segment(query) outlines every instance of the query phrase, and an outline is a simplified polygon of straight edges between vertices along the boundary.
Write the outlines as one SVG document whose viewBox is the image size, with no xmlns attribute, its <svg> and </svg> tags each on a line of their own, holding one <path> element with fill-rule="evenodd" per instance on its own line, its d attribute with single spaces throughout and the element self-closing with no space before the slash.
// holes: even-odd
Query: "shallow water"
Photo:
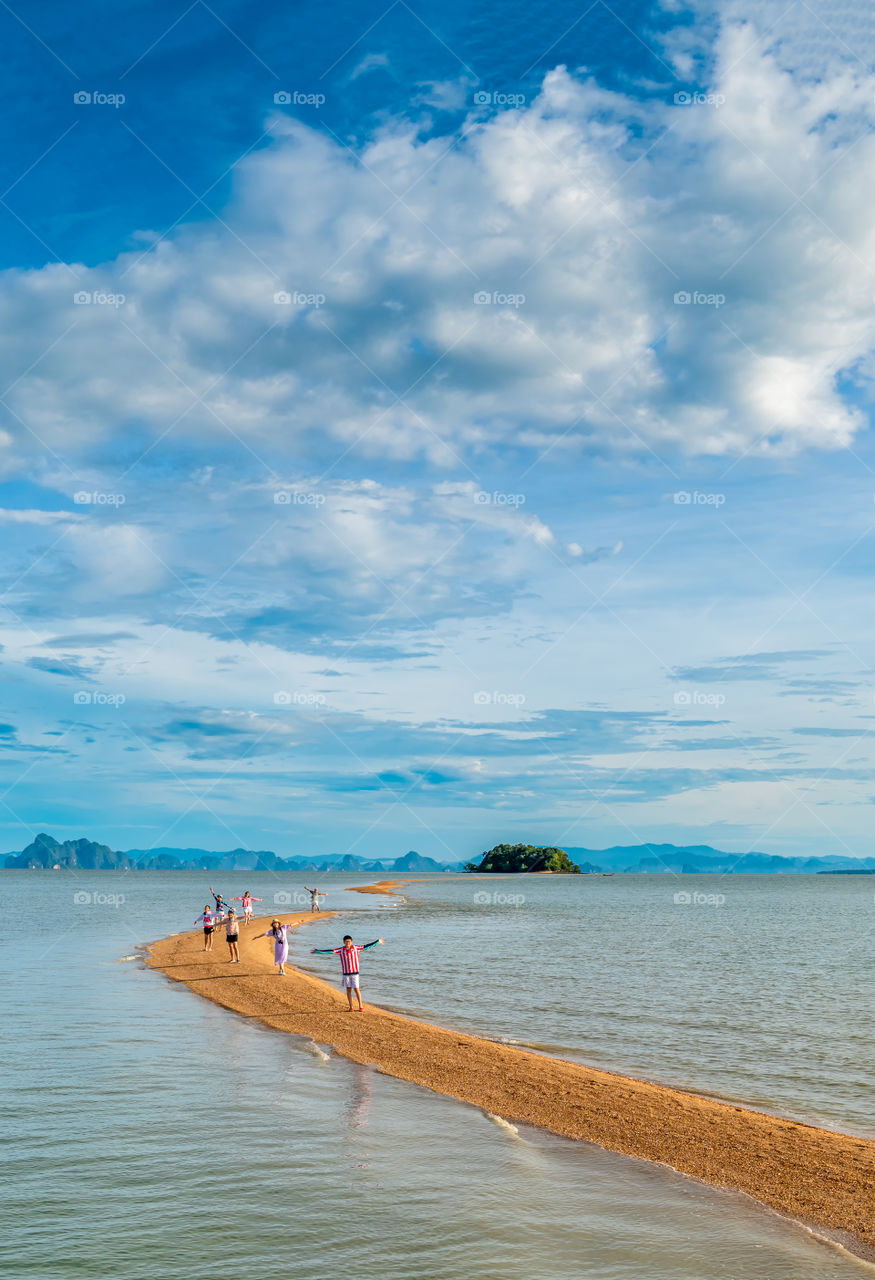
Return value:
<svg viewBox="0 0 875 1280">
<path fill-rule="evenodd" d="M 834 1280 L 873 1272 L 743 1197 L 716 1191 L 664 1169 L 522 1127 L 515 1133 L 470 1107 L 341 1060 L 219 1008 L 133 962 L 118 962 L 143 942 L 188 925 L 203 904 L 201 878 L 155 872 L 139 876 L 2 873 L 0 883 L 16 906 L 6 952 L 3 1120 L 7 1141 L 7 1187 L 0 1210 L 8 1274 L 41 1280 L 116 1277 L 120 1280 L 195 1280 L 221 1273 L 310 1278 L 342 1270 L 367 1280 L 429 1276 L 437 1280 L 563 1280 L 587 1274 L 602 1280 Z M 409 988 L 428 998 L 445 1022 L 462 1017 L 460 992 L 470 986 L 466 1016 L 518 1030 L 511 1005 L 484 998 L 481 959 L 468 957 L 460 941 L 473 929 L 499 940 L 505 929 L 475 915 L 455 925 L 461 908 L 438 901 L 451 885 L 441 883 L 435 902 L 393 910 L 386 899 L 338 893 L 351 878 L 325 877 L 334 905 L 354 905 L 348 926 L 359 936 L 384 934 L 388 946 L 366 957 L 369 991 L 402 1001 L 398 973 L 415 980 L 407 933 L 423 943 L 434 931 L 434 951 L 456 968 L 457 1009 L 438 985 Z M 296 936 L 296 946 L 336 935 L 339 922 L 326 921 Z M 98 897 L 124 893 L 125 903 L 71 903 L 73 891 Z M 248 885 L 222 879 L 225 893 L 259 888 L 250 875 Z M 545 961 L 541 953 L 515 959 L 535 969 Z M 549 1037 L 569 1038 L 564 1024 Z"/>
<path fill-rule="evenodd" d="M 550 1053 L 726 1098 L 866 1136 L 875 1136 L 875 1047 L 868 1012 L 875 1002 L 873 877 L 791 876 L 496 877 L 412 883 L 401 889 L 407 903 L 384 927 L 388 946 L 366 957 L 368 990 L 375 1001 L 459 1027 L 533 1045 Z M 303 955 L 303 937 L 297 940 L 296 960 L 328 976 L 334 969 Z"/>
</svg>

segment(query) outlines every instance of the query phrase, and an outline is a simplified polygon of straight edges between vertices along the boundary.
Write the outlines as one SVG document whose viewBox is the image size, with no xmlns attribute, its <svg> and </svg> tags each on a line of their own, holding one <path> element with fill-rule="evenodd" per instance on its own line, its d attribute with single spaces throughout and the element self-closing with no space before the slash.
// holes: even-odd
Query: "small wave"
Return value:
<svg viewBox="0 0 875 1280">
<path fill-rule="evenodd" d="M 137 954 L 130 954 L 119 957 L 118 962 L 126 962 L 135 961 L 141 959 L 141 956 Z"/>
<path fill-rule="evenodd" d="M 502 1117 L 488 1111 L 483 1111 L 484 1116 L 506 1132 L 514 1139 L 518 1141 L 523 1141 L 516 1126 Z"/>
<path fill-rule="evenodd" d="M 307 1041 L 304 1046 L 307 1052 L 322 1062 L 328 1062 L 331 1056 L 325 1052 L 315 1041 Z"/>
</svg>

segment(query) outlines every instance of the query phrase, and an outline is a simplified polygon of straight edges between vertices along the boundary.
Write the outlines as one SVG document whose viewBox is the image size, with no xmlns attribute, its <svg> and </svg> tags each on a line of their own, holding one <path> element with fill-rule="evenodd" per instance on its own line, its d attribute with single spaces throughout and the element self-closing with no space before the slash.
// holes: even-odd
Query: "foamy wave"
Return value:
<svg viewBox="0 0 875 1280">
<path fill-rule="evenodd" d="M 134 961 L 140 959 L 140 956 L 136 954 L 130 954 L 118 958 L 118 962 L 127 962 Z"/>
<path fill-rule="evenodd" d="M 306 1041 L 305 1046 L 306 1050 L 313 1056 L 324 1062 L 329 1062 L 330 1056 L 314 1041 Z"/>
<path fill-rule="evenodd" d="M 515 1140 L 522 1141 L 519 1134 L 518 1128 L 513 1124 L 502 1117 L 488 1111 L 483 1111 L 484 1116 L 500 1128 L 507 1132 Z"/>
</svg>

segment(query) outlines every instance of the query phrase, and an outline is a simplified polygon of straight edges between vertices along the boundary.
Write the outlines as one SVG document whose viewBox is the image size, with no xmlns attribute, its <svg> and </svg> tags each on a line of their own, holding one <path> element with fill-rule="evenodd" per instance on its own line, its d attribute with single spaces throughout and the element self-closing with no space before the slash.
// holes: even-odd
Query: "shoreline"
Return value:
<svg viewBox="0 0 875 1280">
<path fill-rule="evenodd" d="M 272 940 L 247 941 L 247 930 L 241 930 L 240 965 L 229 966 L 218 936 L 212 952 L 204 953 L 200 933 L 176 934 L 148 946 L 146 964 L 215 1003 L 278 1030 L 331 1046 L 339 1055 L 475 1106 L 512 1122 L 532 1125 L 571 1139 L 591 1142 L 608 1150 L 661 1164 L 715 1187 L 743 1193 L 869 1262 L 875 1261 L 875 1142 L 526 1050 L 430 1024 L 366 1004 L 364 1015 L 347 1013 L 345 996 L 337 987 L 288 965 L 284 979 L 274 972 Z M 314 912 L 274 913 L 294 927 L 329 919 L 337 912 Z M 359 887 L 358 892 L 392 894 L 406 880 Z M 253 919 L 251 934 L 268 925 L 270 916 Z"/>
</svg>

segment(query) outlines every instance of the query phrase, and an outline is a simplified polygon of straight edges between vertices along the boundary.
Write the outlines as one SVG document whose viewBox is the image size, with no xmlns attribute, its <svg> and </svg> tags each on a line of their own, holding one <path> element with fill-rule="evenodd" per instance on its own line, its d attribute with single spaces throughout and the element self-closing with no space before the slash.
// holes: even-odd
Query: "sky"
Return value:
<svg viewBox="0 0 875 1280">
<path fill-rule="evenodd" d="M 412 848 L 443 861 L 464 860 L 504 840 L 594 848 L 659 840 L 774 853 L 870 856 L 874 703 L 870 591 L 875 480 L 871 431 L 875 297 L 871 203 L 875 43 L 864 7 L 836 3 L 496 4 L 281 5 L 159 0 L 118 5 L 46 1 L 0 8 L 8 64 L 0 206 L 0 528 L 3 534 L 0 849 L 20 850 L 40 831 L 128 848 L 271 849 L 282 855 L 394 857 Z"/>
</svg>

